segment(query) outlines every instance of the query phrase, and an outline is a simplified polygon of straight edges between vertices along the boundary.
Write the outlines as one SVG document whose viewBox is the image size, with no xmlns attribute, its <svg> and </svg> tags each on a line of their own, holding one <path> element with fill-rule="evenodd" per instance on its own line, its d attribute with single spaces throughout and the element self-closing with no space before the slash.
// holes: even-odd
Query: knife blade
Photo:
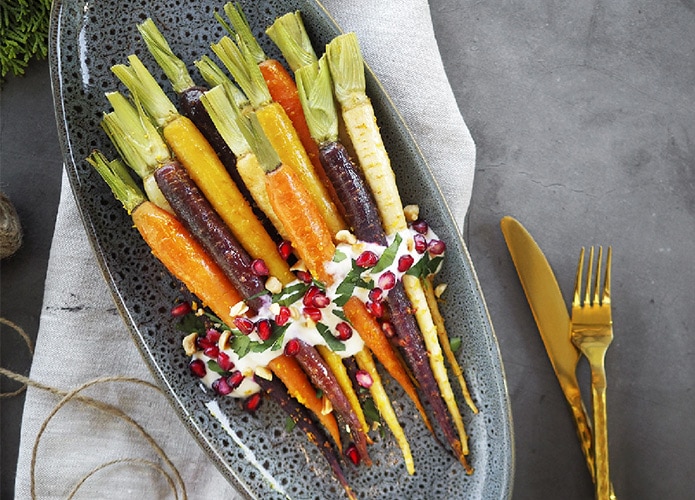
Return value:
<svg viewBox="0 0 695 500">
<path fill-rule="evenodd" d="M 595 480 L 595 466 L 591 425 L 587 412 L 581 397 L 576 369 L 580 354 L 570 340 L 571 322 L 567 307 L 554 274 L 542 251 L 528 231 L 514 218 L 507 216 L 500 221 L 501 229 L 538 328 L 547 353 L 557 378 L 574 417 L 575 425 L 585 459 L 593 480 Z"/>
</svg>

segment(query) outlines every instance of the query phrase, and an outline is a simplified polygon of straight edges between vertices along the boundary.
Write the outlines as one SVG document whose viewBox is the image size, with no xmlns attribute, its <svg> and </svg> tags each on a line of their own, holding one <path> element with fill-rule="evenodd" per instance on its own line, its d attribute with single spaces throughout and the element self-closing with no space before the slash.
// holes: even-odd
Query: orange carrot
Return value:
<svg viewBox="0 0 695 500">
<path fill-rule="evenodd" d="M 353 296 L 343 305 L 343 310 L 347 318 L 359 334 L 367 346 L 377 358 L 387 371 L 400 385 L 416 406 L 422 417 L 427 428 L 434 434 L 433 428 L 408 373 L 381 328 L 374 316 L 370 314 L 363 302 L 357 297 Z"/>
<path fill-rule="evenodd" d="M 232 307 L 243 299 L 220 268 L 186 229 L 172 214 L 147 201 L 137 187 L 133 183 L 124 164 L 116 161 L 108 162 L 102 154 L 95 151 L 88 157 L 88 162 L 93 165 L 109 185 L 116 196 L 130 214 L 136 227 L 158 260 L 227 325 L 233 325 L 233 317 L 230 313 Z"/>
<path fill-rule="evenodd" d="M 333 411 L 326 411 L 326 405 L 324 401 L 324 397 L 318 397 L 317 392 L 309 380 L 309 379 L 295 358 L 284 355 L 275 358 L 269 363 L 269 367 L 275 376 L 279 378 L 287 388 L 289 393 L 303 405 L 312 411 L 327 430 L 340 450 L 342 451 L 342 445 L 339 428 Z"/>
</svg>

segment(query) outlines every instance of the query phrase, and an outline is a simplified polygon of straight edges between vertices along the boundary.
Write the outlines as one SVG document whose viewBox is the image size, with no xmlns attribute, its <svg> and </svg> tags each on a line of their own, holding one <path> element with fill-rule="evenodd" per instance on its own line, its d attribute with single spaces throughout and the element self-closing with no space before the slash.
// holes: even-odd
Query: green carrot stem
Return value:
<svg viewBox="0 0 695 500">
<path fill-rule="evenodd" d="M 137 56 L 133 54 L 127 57 L 130 65 L 120 64 L 112 66 L 111 70 L 130 91 L 135 98 L 141 102 L 143 107 L 159 127 L 163 127 L 175 119 L 179 116 L 177 109 L 151 74 Z"/>
<path fill-rule="evenodd" d="M 270 173 L 281 165 L 281 161 L 277 153 L 269 141 L 255 113 L 250 113 L 246 115 L 239 114 L 237 118 L 237 122 L 249 145 L 256 156 L 261 167 L 265 173 Z"/>
<path fill-rule="evenodd" d="M 216 44 L 211 45 L 213 52 L 217 55 L 224 65 L 230 72 L 244 93 L 249 99 L 253 107 L 257 109 L 271 102 L 272 100 L 269 90 L 258 65 L 246 46 L 238 37 L 237 39 L 238 45 L 229 38 L 225 36 Z"/>
<path fill-rule="evenodd" d="M 137 27 L 150 52 L 164 72 L 172 84 L 173 88 L 176 93 L 180 93 L 190 88 L 196 86 L 189 73 L 185 62 L 176 56 L 170 47 L 167 41 L 152 19 L 148 18 Z"/>
<path fill-rule="evenodd" d="M 349 109 L 367 99 L 363 57 L 355 33 L 348 33 L 335 37 L 326 47 L 326 52 L 334 85 L 335 96 L 343 108 Z"/>
<path fill-rule="evenodd" d="M 266 55 L 253 34 L 247 19 L 239 3 L 228 2 L 224 6 L 224 11 L 231 23 L 231 31 L 229 25 L 223 24 L 230 32 L 231 36 L 239 37 L 247 47 L 250 55 L 257 65 L 267 59 Z"/>
<path fill-rule="evenodd" d="M 222 84 L 212 88 L 204 93 L 201 97 L 201 101 L 208 113 L 219 133 L 235 155 L 239 158 L 251 152 L 251 148 L 240 128 L 238 122 L 238 118 L 241 114 L 239 109 L 236 104 L 229 100 L 227 92 Z"/>
<path fill-rule="evenodd" d="M 278 47 L 282 53 L 290 68 L 294 72 L 303 67 L 317 62 L 317 57 L 304 25 L 300 11 L 288 13 L 276 19 L 272 25 L 266 29 L 266 33 Z"/>
<path fill-rule="evenodd" d="M 319 144 L 336 141 L 338 137 L 338 115 L 333 95 L 331 75 L 324 55 L 320 60 L 297 70 L 295 74 L 299 97 L 304 111 L 305 117 L 313 139 Z"/>
<path fill-rule="evenodd" d="M 142 203 L 146 201 L 144 194 L 136 184 L 129 173 L 127 167 L 118 159 L 110 161 L 99 150 L 94 150 L 86 159 L 97 171 L 109 186 L 116 198 L 121 202 L 128 213 L 129 214 Z"/>
<path fill-rule="evenodd" d="M 219 85 L 223 86 L 228 96 L 241 110 L 247 106 L 251 106 L 249 100 L 243 92 L 238 88 L 221 68 L 208 56 L 204 55 L 198 60 L 194 62 L 202 77 L 211 89 Z"/>
<path fill-rule="evenodd" d="M 125 162 L 143 179 L 154 172 L 159 165 L 171 158 L 170 152 L 166 144 L 150 119 L 145 113 L 139 101 L 136 100 L 134 106 L 121 92 L 110 92 L 105 94 L 115 111 L 105 113 L 101 125 L 108 136 Z"/>
</svg>

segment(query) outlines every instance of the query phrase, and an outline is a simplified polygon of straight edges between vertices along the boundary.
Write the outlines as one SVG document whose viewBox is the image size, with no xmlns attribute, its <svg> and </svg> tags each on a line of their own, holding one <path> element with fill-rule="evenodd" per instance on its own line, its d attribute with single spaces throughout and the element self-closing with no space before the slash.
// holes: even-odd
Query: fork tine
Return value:
<svg viewBox="0 0 695 500">
<path fill-rule="evenodd" d="M 602 304 L 609 305 L 611 304 L 610 295 L 611 273 L 612 253 L 612 248 L 610 245 L 607 250 L 607 254 L 605 272 L 604 285 L 602 297 Z"/>
<path fill-rule="evenodd" d="M 594 258 L 594 249 L 593 245 L 590 249 L 588 262 L 587 267 L 586 284 L 584 294 L 584 305 L 586 306 L 591 304 L 592 275 Z"/>
<path fill-rule="evenodd" d="M 581 285 L 584 263 L 585 248 L 582 246 L 580 253 L 577 269 L 575 281 L 575 286 L 572 305 L 575 307 L 581 307 Z"/>
<path fill-rule="evenodd" d="M 600 305 L 600 288 L 601 276 L 602 260 L 603 250 L 602 246 L 598 246 L 598 254 L 596 262 L 596 267 L 594 289 L 594 293 L 592 305 Z"/>
</svg>

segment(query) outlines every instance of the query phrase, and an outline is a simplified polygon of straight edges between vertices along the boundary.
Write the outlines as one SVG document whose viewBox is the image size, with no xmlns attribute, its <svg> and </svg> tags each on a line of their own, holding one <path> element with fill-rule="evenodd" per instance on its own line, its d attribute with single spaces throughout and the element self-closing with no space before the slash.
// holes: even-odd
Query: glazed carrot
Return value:
<svg viewBox="0 0 695 500">
<path fill-rule="evenodd" d="M 400 424 L 381 381 L 381 378 L 371 355 L 368 349 L 364 349 L 355 355 L 358 366 L 368 374 L 371 381 L 369 388 L 376 406 L 380 414 L 393 434 L 403 455 L 407 471 L 411 475 L 415 473 L 414 463 L 410 447 L 402 427 Z"/>
<path fill-rule="evenodd" d="M 318 175 L 298 137 L 297 133 L 283 108 L 272 99 L 258 67 L 244 45 L 238 46 L 228 37 L 223 37 L 218 43 L 211 46 L 213 50 L 230 72 L 243 91 L 250 100 L 260 124 L 282 162 L 294 170 L 307 190 L 333 235 L 346 227 L 342 218 L 325 185 Z"/>
<path fill-rule="evenodd" d="M 432 315 L 433 320 L 436 326 L 440 342 L 444 353 L 458 382 L 465 400 L 470 410 L 476 415 L 479 411 L 472 398 L 461 368 L 452 349 L 444 320 L 439 309 L 438 300 L 435 295 L 433 281 L 434 276 L 431 275 L 423 280 L 423 286 L 427 302 Z"/>
<path fill-rule="evenodd" d="M 349 431 L 363 461 L 368 466 L 372 464 L 367 448 L 368 438 L 360 422 L 335 377 L 315 347 L 297 338 L 292 338 L 285 347 L 285 351 L 294 350 L 294 356 L 312 381 L 313 385 L 325 393 L 331 402 L 334 408 L 343 419 L 349 428 Z M 287 347 L 292 343 L 292 348 Z"/>
<path fill-rule="evenodd" d="M 233 181 L 210 145 L 191 120 L 179 114 L 147 69 L 134 54 L 128 57 L 130 66 L 121 64 L 113 66 L 112 70 L 131 92 L 141 102 L 148 113 L 162 129 L 163 136 L 178 160 L 182 163 L 208 200 L 232 231 L 234 235 L 253 258 L 264 260 L 272 275 L 283 281 L 292 279 L 287 262 L 280 255 L 274 242 L 254 213 L 250 205 Z"/>
<path fill-rule="evenodd" d="M 400 385 L 416 406 L 429 430 L 434 433 L 431 423 L 418 396 L 417 391 L 408 374 L 377 321 L 369 312 L 363 302 L 358 297 L 351 297 L 343 307 L 345 315 L 364 341 L 366 345 L 377 358 L 387 371 Z"/>
<path fill-rule="evenodd" d="M 114 194 L 131 216 L 136 227 L 156 257 L 163 265 L 224 322 L 229 325 L 233 324 L 233 318 L 230 313 L 232 307 L 243 299 L 214 261 L 209 257 L 195 239 L 173 215 L 148 201 L 133 182 L 124 165 L 117 161 L 109 162 L 100 152 L 95 151 L 86 159 L 107 182 Z"/>
<path fill-rule="evenodd" d="M 333 447 L 323 432 L 314 422 L 306 408 L 298 403 L 295 399 L 290 396 L 286 388 L 276 377 L 269 380 L 265 379 L 255 374 L 254 380 L 269 397 L 276 401 L 285 412 L 289 415 L 292 420 L 305 434 L 309 440 L 319 448 L 330 466 L 336 478 L 340 483 L 349 499 L 356 499 L 355 495 L 348 483 L 340 466 L 338 458 Z"/>
<path fill-rule="evenodd" d="M 340 104 L 343 118 L 366 180 L 375 198 L 386 234 L 391 235 L 406 229 L 407 225 L 394 173 L 379 130 L 371 102 L 365 92 L 364 63 L 355 33 L 347 33 L 332 40 L 325 49 L 334 83 L 335 95 Z M 403 286 L 412 305 L 429 357 L 429 362 L 440 392 L 458 432 L 460 438 L 455 440 L 448 436 L 451 445 L 463 465 L 468 466 L 464 456 L 468 452 L 467 439 L 462 417 L 454 396 L 445 366 L 436 328 L 429 310 L 420 278 L 405 275 L 403 279 Z"/>
<path fill-rule="evenodd" d="M 342 452 L 342 442 L 340 436 L 340 431 L 336 420 L 335 415 L 332 411 L 327 411 L 327 398 L 324 396 L 319 397 L 316 390 L 311 384 L 307 376 L 295 358 L 287 356 L 283 354 L 273 359 L 268 366 L 275 376 L 279 378 L 287 388 L 289 392 L 298 402 L 312 411 L 317 418 L 327 430 L 338 447 Z"/>
<path fill-rule="evenodd" d="M 321 213 L 296 173 L 284 163 L 270 143 L 254 112 L 248 116 L 239 116 L 240 128 L 245 134 L 250 146 L 254 151 L 265 173 L 266 187 L 270 203 L 290 237 L 291 242 L 295 250 L 313 276 L 326 285 L 332 284 L 333 276 L 326 271 L 326 264 L 332 260 L 336 249 L 332 239 L 332 233 L 322 217 Z"/>
</svg>

